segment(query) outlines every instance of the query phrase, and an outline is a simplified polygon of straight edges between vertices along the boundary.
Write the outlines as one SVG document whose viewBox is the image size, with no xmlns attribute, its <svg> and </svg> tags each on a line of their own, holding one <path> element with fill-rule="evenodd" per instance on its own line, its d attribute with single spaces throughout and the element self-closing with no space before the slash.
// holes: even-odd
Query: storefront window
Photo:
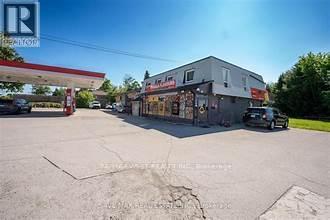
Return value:
<svg viewBox="0 0 330 220">
<path fill-rule="evenodd" d="M 186 102 L 185 107 L 186 105 L 185 110 L 185 118 L 188 119 L 193 119 L 193 101 L 194 103 L 193 94 L 191 92 L 187 92 L 189 93 L 186 93 Z"/>
<path fill-rule="evenodd" d="M 170 99 L 170 96 L 166 96 L 168 97 L 165 97 L 165 116 L 171 116 L 171 103 L 172 103 Z"/>
<path fill-rule="evenodd" d="M 185 111 L 186 97 L 185 93 L 181 93 L 180 96 L 180 110 L 179 117 L 181 118 L 185 118 Z"/>
<path fill-rule="evenodd" d="M 177 117 L 185 119 L 193 119 L 193 114 L 194 96 L 192 92 L 188 91 L 181 91 L 179 94 L 167 95 L 166 94 L 157 96 L 150 96 L 146 98 L 146 104 L 148 107 L 146 108 L 147 112 L 147 114 L 154 115 L 169 117 Z"/>
<path fill-rule="evenodd" d="M 172 114 L 175 115 L 179 115 L 179 104 L 181 103 L 177 102 L 173 102 L 172 105 Z"/>
</svg>

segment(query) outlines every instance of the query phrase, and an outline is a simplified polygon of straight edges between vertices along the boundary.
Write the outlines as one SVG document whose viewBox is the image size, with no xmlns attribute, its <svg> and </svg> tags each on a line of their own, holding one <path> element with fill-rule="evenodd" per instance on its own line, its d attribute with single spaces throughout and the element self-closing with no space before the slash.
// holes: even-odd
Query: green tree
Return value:
<svg viewBox="0 0 330 220">
<path fill-rule="evenodd" d="M 111 80 L 107 79 L 105 79 L 102 85 L 99 89 L 100 90 L 105 91 L 103 92 L 107 92 L 107 101 L 112 103 L 115 102 L 115 98 L 117 94 L 117 87 L 112 84 Z"/>
<path fill-rule="evenodd" d="M 102 85 L 99 89 L 99 90 L 105 91 L 103 92 L 107 92 L 113 89 L 113 87 L 112 83 L 109 79 L 105 79 Z"/>
<path fill-rule="evenodd" d="M 64 88 L 55 88 L 55 89 L 52 94 L 52 96 L 65 96 L 65 92 Z"/>
<path fill-rule="evenodd" d="M 116 101 L 117 89 L 115 86 L 113 90 L 108 92 L 107 97 L 107 101 L 111 103 L 114 103 Z"/>
<path fill-rule="evenodd" d="M 144 75 L 144 80 L 148 79 L 149 77 L 150 79 L 150 75 L 147 69 Z"/>
<path fill-rule="evenodd" d="M 118 87 L 114 86 L 112 86 L 112 87 L 108 92 L 107 96 L 107 100 L 112 103 L 115 102 L 115 97 L 117 96 L 118 92 Z"/>
<path fill-rule="evenodd" d="M 140 89 L 141 87 L 140 83 L 131 76 L 130 75 L 126 75 L 124 78 L 122 88 L 123 86 L 124 91 L 132 91 L 130 90 Z"/>
<path fill-rule="evenodd" d="M 76 104 L 78 108 L 85 108 L 89 107 L 89 103 L 93 101 L 95 98 L 92 92 L 88 90 L 81 90 L 77 93 L 76 98 Z"/>
<path fill-rule="evenodd" d="M 274 101 L 275 97 L 276 89 L 276 83 L 271 82 L 266 84 L 266 89 L 268 93 L 268 96 L 269 100 L 264 102 L 263 105 L 268 106 L 273 106 Z"/>
<path fill-rule="evenodd" d="M 2 45 L 1 43 L 0 50 L 0 60 L 14 61 L 19 62 L 24 62 L 24 59 L 17 53 L 15 49 L 7 45 Z M 24 86 L 24 84 L 23 83 L 11 82 L 1 82 L 0 80 L 0 90 L 1 90 L 7 93 L 10 92 L 12 93 L 23 92 Z M 0 33 L 0 38 L 1 40 L 7 37 L 3 35 L 5 34 Z"/>
<path fill-rule="evenodd" d="M 275 104 L 283 111 L 288 113 L 289 115 L 301 117 L 306 116 L 330 116 L 330 101 L 328 101 L 330 96 L 330 85 L 329 81 L 330 63 L 330 53 L 319 53 L 317 54 L 309 53 L 306 55 L 300 57 L 298 61 L 291 69 L 280 75 L 279 79 L 275 86 Z"/>
<path fill-rule="evenodd" d="M 32 88 L 32 94 L 39 95 L 50 95 L 52 92 L 50 87 L 49 86 L 33 85 Z"/>
</svg>

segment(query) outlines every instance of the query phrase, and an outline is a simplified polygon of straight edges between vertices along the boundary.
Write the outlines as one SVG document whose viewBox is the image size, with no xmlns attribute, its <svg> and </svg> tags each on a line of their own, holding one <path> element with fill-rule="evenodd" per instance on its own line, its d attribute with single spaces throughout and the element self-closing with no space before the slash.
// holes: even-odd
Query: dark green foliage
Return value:
<svg viewBox="0 0 330 220">
<path fill-rule="evenodd" d="M 148 79 L 149 77 L 150 79 L 150 75 L 147 69 L 144 75 L 144 80 Z"/>
<path fill-rule="evenodd" d="M 109 79 L 105 79 L 102 85 L 99 89 L 100 90 L 105 91 L 103 92 L 108 92 L 113 89 L 113 86 L 110 80 Z"/>
<path fill-rule="evenodd" d="M 141 87 L 140 83 L 131 76 L 130 75 L 126 75 L 124 78 L 122 87 L 123 87 L 125 91 L 129 91 L 134 90 L 142 88 Z"/>
<path fill-rule="evenodd" d="M 305 56 L 301 56 L 296 64 L 288 71 L 280 75 L 278 81 L 274 86 L 273 91 L 275 98 L 275 105 L 283 111 L 292 116 L 300 117 L 311 116 L 330 116 L 330 53 L 320 53 L 316 54 L 310 53 Z"/>
<path fill-rule="evenodd" d="M 52 96 L 63 96 L 61 97 L 65 96 L 65 92 L 64 88 L 57 88 L 53 91 Z"/>
<path fill-rule="evenodd" d="M 89 103 L 93 101 L 95 99 L 93 93 L 91 91 L 85 90 L 81 90 L 77 93 L 76 98 L 76 104 L 78 108 L 87 108 L 89 107 Z"/>
<path fill-rule="evenodd" d="M 52 93 L 51 88 L 48 86 L 33 85 L 32 88 L 32 94 L 39 95 L 48 95 Z"/>
<path fill-rule="evenodd" d="M 100 90 L 105 91 L 103 92 L 107 92 L 107 101 L 111 103 L 115 102 L 115 98 L 117 93 L 117 87 L 112 84 L 111 80 L 107 79 L 105 79 L 102 85 L 99 89 Z"/>
<path fill-rule="evenodd" d="M 0 60 L 4 60 L 20 62 L 24 62 L 24 59 L 20 56 L 19 55 L 14 48 L 7 46 L 0 45 Z M 2 90 L 7 93 L 12 93 L 23 92 L 24 85 L 23 83 L 11 82 L 1 82 L 0 80 L 0 90 Z M 3 38 L 4 36 L 4 35 L 0 33 L 0 37 Z"/>
</svg>

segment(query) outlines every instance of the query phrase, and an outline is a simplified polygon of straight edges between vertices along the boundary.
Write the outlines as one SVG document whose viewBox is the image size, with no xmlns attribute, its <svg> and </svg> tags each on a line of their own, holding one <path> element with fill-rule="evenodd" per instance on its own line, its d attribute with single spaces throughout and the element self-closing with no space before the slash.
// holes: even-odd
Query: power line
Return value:
<svg viewBox="0 0 330 220">
<path fill-rule="evenodd" d="M 108 48 L 93 44 L 82 42 L 72 40 L 59 37 L 51 35 L 45 34 L 41 34 L 40 38 L 46 40 L 69 45 L 94 50 L 110 53 L 114 54 L 118 54 L 128 56 L 139 58 L 155 60 L 167 62 L 177 62 L 174 60 L 164 58 L 151 56 L 142 54 L 128 52 L 126 51 L 119 50 Z"/>
</svg>

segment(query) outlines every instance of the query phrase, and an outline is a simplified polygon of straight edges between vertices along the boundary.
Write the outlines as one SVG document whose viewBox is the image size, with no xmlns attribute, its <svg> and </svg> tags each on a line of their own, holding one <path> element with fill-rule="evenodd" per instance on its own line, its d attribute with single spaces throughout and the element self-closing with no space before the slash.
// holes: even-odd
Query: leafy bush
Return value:
<svg viewBox="0 0 330 220">
<path fill-rule="evenodd" d="M 6 99 L 7 100 L 12 99 L 12 95 L 6 95 L 4 96 L 0 96 L 1 99 Z"/>
<path fill-rule="evenodd" d="M 93 101 L 95 99 L 93 94 L 91 94 L 93 93 L 87 90 L 82 90 L 84 91 L 79 91 L 79 92 L 76 96 L 76 104 L 78 108 L 87 108 L 89 107 L 89 103 Z"/>
<path fill-rule="evenodd" d="M 31 102 L 32 107 L 35 108 L 63 108 L 62 104 L 58 103 L 48 102 Z"/>
</svg>

